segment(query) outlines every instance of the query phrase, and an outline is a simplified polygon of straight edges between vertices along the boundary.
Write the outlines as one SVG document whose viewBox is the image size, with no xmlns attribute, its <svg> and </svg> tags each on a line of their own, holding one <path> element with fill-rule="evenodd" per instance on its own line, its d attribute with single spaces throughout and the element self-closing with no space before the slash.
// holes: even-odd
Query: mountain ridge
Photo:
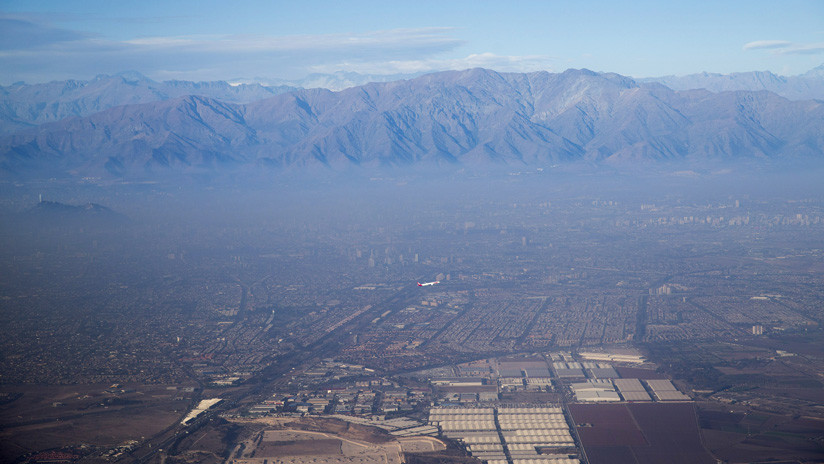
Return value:
<svg viewBox="0 0 824 464">
<path fill-rule="evenodd" d="M 751 91 L 768 90 L 791 100 L 802 100 L 813 99 L 824 100 L 824 64 L 803 74 L 792 76 L 781 76 L 768 71 L 758 71 L 723 74 L 705 72 L 680 76 L 666 76 L 636 79 L 640 82 L 656 82 L 664 85 L 674 90 L 684 90 L 705 89 L 716 93 L 727 91 L 747 90 Z"/>
<path fill-rule="evenodd" d="M 816 101 L 790 101 L 768 91 L 714 93 L 704 90 L 675 91 L 656 83 L 644 83 L 616 74 L 571 69 L 562 73 L 504 73 L 478 68 L 430 74 L 406 81 L 367 84 L 337 92 L 321 89 L 298 90 L 239 105 L 207 97 L 189 96 L 156 102 L 112 108 L 88 116 L 50 123 L 0 139 L 0 166 L 8 175 L 45 170 L 55 173 L 118 176 L 164 172 L 220 171 L 237 168 L 373 167 L 424 164 L 489 164 L 535 166 L 580 161 L 595 163 L 631 163 L 667 160 L 820 158 L 824 144 L 824 103 Z"/>
<path fill-rule="evenodd" d="M 100 75 L 88 81 L 70 80 L 31 85 L 19 83 L 0 88 L 0 135 L 6 135 L 42 124 L 76 116 L 84 117 L 117 106 L 162 101 L 189 95 L 200 95 L 234 103 L 245 103 L 266 98 L 296 89 L 288 86 L 265 86 L 258 84 L 241 84 L 233 85 L 223 81 L 196 82 L 173 80 L 157 82 L 135 71 L 129 71 L 112 75 Z"/>
</svg>

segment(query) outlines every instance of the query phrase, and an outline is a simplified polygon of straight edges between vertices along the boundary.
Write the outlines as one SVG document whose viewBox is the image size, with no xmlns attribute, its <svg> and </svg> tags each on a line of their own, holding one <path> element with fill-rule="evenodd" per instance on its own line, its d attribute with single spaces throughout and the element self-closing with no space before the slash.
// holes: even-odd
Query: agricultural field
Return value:
<svg viewBox="0 0 824 464">
<path fill-rule="evenodd" d="M 703 443 L 711 453 L 720 459 L 730 462 L 764 461 L 768 460 L 802 462 L 820 462 L 824 456 L 824 420 L 802 416 L 792 416 L 753 411 L 746 407 L 735 405 L 720 405 L 713 403 L 698 403 L 697 408 Z"/>
<path fill-rule="evenodd" d="M 714 464 L 716 461 L 702 445 L 694 405 L 689 403 L 667 404 L 654 403 L 646 404 L 573 404 L 569 406 L 575 426 L 590 464 L 655 464 L 659 463 L 682 464 Z"/>
</svg>

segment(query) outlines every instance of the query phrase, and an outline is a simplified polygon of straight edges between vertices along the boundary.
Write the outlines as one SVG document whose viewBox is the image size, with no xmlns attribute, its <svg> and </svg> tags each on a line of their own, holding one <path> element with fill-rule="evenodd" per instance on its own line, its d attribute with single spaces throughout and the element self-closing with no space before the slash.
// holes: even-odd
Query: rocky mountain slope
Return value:
<svg viewBox="0 0 824 464">
<path fill-rule="evenodd" d="M 656 83 L 639 83 L 624 76 L 572 69 L 563 73 L 500 73 L 483 69 L 430 74 L 406 81 L 375 83 L 336 92 L 319 89 L 294 91 L 245 104 L 227 103 L 211 98 L 193 96 L 111 108 L 83 118 L 71 118 L 0 138 L 0 167 L 8 175 L 125 175 L 183 171 L 217 171 L 240 167 L 298 167 L 393 166 L 417 164 L 472 164 L 485 163 L 537 166 L 566 162 L 619 163 L 662 160 L 821 158 L 824 147 L 824 102 L 814 101 L 790 101 L 770 92 L 741 91 L 714 93 L 705 90 L 675 91 Z"/>
<path fill-rule="evenodd" d="M 296 88 L 287 86 L 265 86 L 258 84 L 245 84 L 231 85 L 222 81 L 206 82 L 172 81 L 156 82 L 134 71 L 111 76 L 103 75 L 89 81 L 72 80 L 30 85 L 20 83 L 0 88 L 0 136 L 45 123 L 57 121 L 73 116 L 87 116 L 119 105 L 146 103 L 171 99 L 189 95 L 198 95 L 234 103 L 244 103 L 267 98 Z"/>
</svg>

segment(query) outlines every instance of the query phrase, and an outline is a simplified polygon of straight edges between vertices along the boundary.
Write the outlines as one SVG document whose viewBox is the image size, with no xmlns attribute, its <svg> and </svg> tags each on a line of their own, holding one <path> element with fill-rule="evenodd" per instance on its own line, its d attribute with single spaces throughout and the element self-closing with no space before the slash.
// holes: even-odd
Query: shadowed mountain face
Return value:
<svg viewBox="0 0 824 464">
<path fill-rule="evenodd" d="M 494 164 L 540 166 L 565 162 L 618 163 L 664 160 L 777 159 L 821 156 L 824 145 L 824 104 L 817 101 L 789 101 L 771 92 L 674 91 L 659 84 L 640 84 L 624 76 L 575 70 L 559 73 L 502 74 L 482 69 L 431 74 L 407 81 L 375 83 L 336 92 L 318 89 L 300 90 L 245 104 L 226 103 L 212 98 L 190 96 L 144 104 L 115 107 L 83 118 L 72 118 L 0 138 L 0 168 L 13 175 L 123 175 L 171 172 L 220 172 L 229 168 L 270 166 L 274 168 L 429 165 L 452 164 Z"/>
</svg>

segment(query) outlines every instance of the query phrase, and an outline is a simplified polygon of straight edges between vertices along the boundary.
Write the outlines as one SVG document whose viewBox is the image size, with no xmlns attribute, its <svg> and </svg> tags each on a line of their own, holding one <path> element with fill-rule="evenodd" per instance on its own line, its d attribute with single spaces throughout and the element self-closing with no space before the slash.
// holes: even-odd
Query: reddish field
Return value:
<svg viewBox="0 0 824 464">
<path fill-rule="evenodd" d="M 633 404 L 601 405 L 573 404 L 569 408 L 590 464 L 714 464 L 716 461 L 702 445 L 693 404 L 684 404 L 637 403 Z M 582 427 L 581 424 L 592 424 L 588 427 Z"/>
<path fill-rule="evenodd" d="M 612 446 L 647 445 L 646 441 L 640 430 L 636 426 L 626 406 L 622 404 L 606 405 L 586 404 L 569 405 L 578 426 L 578 433 L 582 441 L 586 444 L 594 446 Z M 581 426 L 585 424 L 591 424 L 591 426 Z"/>
</svg>

